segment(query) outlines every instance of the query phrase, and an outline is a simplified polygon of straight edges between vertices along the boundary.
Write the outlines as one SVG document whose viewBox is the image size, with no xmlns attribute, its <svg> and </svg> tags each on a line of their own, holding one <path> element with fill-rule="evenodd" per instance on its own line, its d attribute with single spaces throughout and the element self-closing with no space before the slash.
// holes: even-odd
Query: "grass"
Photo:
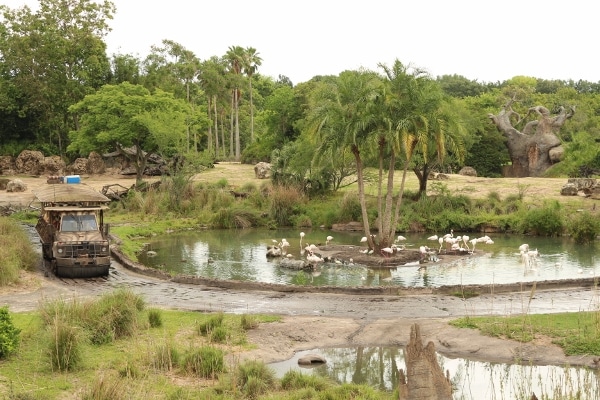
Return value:
<svg viewBox="0 0 600 400">
<path fill-rule="evenodd" d="M 505 317 L 475 317 L 469 316 L 457 319 L 450 322 L 452 326 L 463 328 L 477 329 L 484 335 L 523 342 L 531 342 L 546 337 L 563 349 L 566 355 L 600 355 L 600 312 L 592 311 L 588 312 L 550 314 L 539 314 Z"/>
<path fill-rule="evenodd" d="M 21 332 L 21 339 L 18 350 L 0 364 L 0 393 L 11 393 L 10 399 L 24 398 L 47 399 L 70 398 L 103 399 L 188 398 L 216 398 L 215 388 L 226 366 L 221 358 L 225 354 L 237 354 L 251 348 L 246 339 L 246 334 L 240 315 L 222 315 L 222 326 L 227 332 L 228 341 L 221 343 L 214 343 L 207 337 L 199 334 L 198 325 L 203 321 L 213 320 L 215 314 L 166 310 L 160 310 L 162 325 L 153 327 L 149 320 L 158 310 L 134 307 L 137 311 L 137 321 L 133 332 L 121 327 L 113 330 L 132 334 L 113 335 L 114 340 L 95 344 L 90 340 L 89 330 L 94 326 L 82 327 L 91 324 L 79 310 L 106 309 L 106 303 L 112 304 L 111 309 L 116 307 L 115 301 L 123 302 L 123 293 L 118 290 L 95 300 L 65 300 L 43 304 L 37 312 L 11 313 L 12 322 Z M 76 332 L 79 341 L 78 363 L 72 366 L 63 364 L 56 366 L 48 352 L 55 326 L 44 321 L 50 313 L 61 323 L 61 328 L 70 327 L 67 340 L 61 343 L 70 344 L 71 333 Z M 279 321 L 277 316 L 251 315 L 251 319 L 258 324 Z M 130 317 L 114 318 L 117 323 L 129 325 Z M 213 383 L 200 382 L 190 377 L 201 376 Z M 103 318 L 96 318 L 101 329 L 106 325 Z M 70 360 L 61 358 L 61 363 Z M 105 314 L 114 315 L 106 310 Z"/>
<path fill-rule="evenodd" d="M 0 217 L 0 286 L 5 286 L 19 282 L 20 270 L 33 270 L 40 260 L 40 256 L 35 251 L 28 236 L 17 221 L 4 217 Z"/>
</svg>

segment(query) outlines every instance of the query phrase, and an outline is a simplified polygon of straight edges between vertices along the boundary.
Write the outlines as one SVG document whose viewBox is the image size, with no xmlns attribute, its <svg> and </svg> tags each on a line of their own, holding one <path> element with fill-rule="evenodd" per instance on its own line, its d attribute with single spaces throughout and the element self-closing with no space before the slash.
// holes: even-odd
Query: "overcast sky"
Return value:
<svg viewBox="0 0 600 400">
<path fill-rule="evenodd" d="M 255 47 L 263 61 L 257 72 L 276 78 L 281 74 L 289 77 L 294 84 L 306 81 L 316 75 L 336 75 L 344 70 L 361 68 L 376 69 L 379 62 L 390 65 L 396 60 L 426 69 L 433 75 L 458 74 L 480 82 L 504 81 L 518 75 L 547 79 L 584 80 L 600 83 L 600 63 L 597 51 L 597 14 L 588 0 L 574 0 L 566 2 L 533 0 L 476 1 L 468 0 L 370 0 L 366 1 L 298 0 L 200 0 L 112 0 L 117 9 L 115 18 L 109 23 L 113 30 L 106 38 L 109 53 L 132 54 L 144 59 L 152 45 L 160 45 L 163 39 L 173 40 L 196 54 L 201 60 L 225 54 L 230 46 Z M 35 7 L 37 0 L 2 0 L 3 4 L 15 9 L 25 4 Z"/>
</svg>

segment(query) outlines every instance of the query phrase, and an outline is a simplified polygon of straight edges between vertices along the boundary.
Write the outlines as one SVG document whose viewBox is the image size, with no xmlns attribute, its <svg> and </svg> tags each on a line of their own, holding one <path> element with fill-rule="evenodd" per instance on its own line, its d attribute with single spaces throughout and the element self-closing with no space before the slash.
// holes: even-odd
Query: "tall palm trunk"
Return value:
<svg viewBox="0 0 600 400">
<path fill-rule="evenodd" d="M 364 189 L 364 182 L 363 167 L 359 149 L 355 144 L 352 148 L 352 152 L 355 158 L 357 173 L 357 182 L 358 186 L 359 202 L 361 206 L 361 210 L 363 222 L 363 226 L 365 234 L 368 240 L 367 242 L 370 249 L 375 249 L 375 245 L 372 237 L 370 233 L 370 228 L 366 204 Z"/>
</svg>

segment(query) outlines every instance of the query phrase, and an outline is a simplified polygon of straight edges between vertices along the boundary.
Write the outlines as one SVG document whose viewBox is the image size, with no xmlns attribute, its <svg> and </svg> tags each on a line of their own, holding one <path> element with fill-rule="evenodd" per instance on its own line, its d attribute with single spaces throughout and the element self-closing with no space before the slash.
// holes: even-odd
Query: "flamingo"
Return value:
<svg viewBox="0 0 600 400">
<path fill-rule="evenodd" d="M 394 251 L 393 249 L 389 247 L 386 247 L 381 249 L 381 254 L 385 257 L 389 257 Z"/>
<path fill-rule="evenodd" d="M 475 250 L 476 243 L 478 243 L 478 239 L 474 238 L 469 241 L 472 245 L 471 252 L 473 253 Z"/>
<path fill-rule="evenodd" d="M 300 232 L 300 243 L 299 247 L 302 248 L 302 245 L 303 239 L 305 235 L 305 233 L 304 232 Z"/>
<path fill-rule="evenodd" d="M 330 241 L 334 240 L 333 239 L 333 237 L 331 236 L 327 236 L 326 241 L 326 245 L 328 245 Z"/>
<path fill-rule="evenodd" d="M 438 236 L 436 235 L 434 235 L 429 237 L 428 236 L 427 240 L 436 241 L 438 240 Z"/>
<path fill-rule="evenodd" d="M 400 235 L 398 236 L 396 241 L 399 242 L 408 240 L 406 238 L 406 237 Z"/>
<path fill-rule="evenodd" d="M 464 243 L 467 248 L 468 251 L 470 251 L 470 249 L 468 245 L 468 244 L 470 237 L 465 235 L 464 235 L 462 237 L 463 244 Z"/>
</svg>

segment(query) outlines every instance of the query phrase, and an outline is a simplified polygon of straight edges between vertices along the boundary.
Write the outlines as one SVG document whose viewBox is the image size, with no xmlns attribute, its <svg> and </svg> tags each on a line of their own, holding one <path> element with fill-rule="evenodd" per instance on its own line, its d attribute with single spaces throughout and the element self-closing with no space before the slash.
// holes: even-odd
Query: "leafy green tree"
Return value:
<svg viewBox="0 0 600 400">
<path fill-rule="evenodd" d="M 37 131 L 37 139 L 41 142 L 57 148 L 62 155 L 65 146 L 65 140 L 68 133 L 79 122 L 68 113 L 69 106 L 79 101 L 87 94 L 92 92 L 107 82 L 110 68 L 103 39 L 109 29 L 106 21 L 112 17 L 116 7 L 109 1 L 94 2 L 90 0 L 39 0 L 39 10 L 34 12 L 27 6 L 14 10 L 1 6 L 3 33 L 0 37 L 0 52 L 4 66 L 2 73 L 9 74 L 10 84 L 22 101 L 13 104 L 15 114 L 29 119 L 28 128 Z"/>
<path fill-rule="evenodd" d="M 111 72 L 108 84 L 119 84 L 123 82 L 128 82 L 132 84 L 142 84 L 141 61 L 133 55 L 125 54 L 116 54 L 112 56 L 111 63 Z"/>
<path fill-rule="evenodd" d="M 470 80 L 463 76 L 455 74 L 453 75 L 442 75 L 436 79 L 443 91 L 450 96 L 458 98 L 472 97 L 477 96 L 487 91 L 488 89 L 485 85 L 474 80 Z"/>
<path fill-rule="evenodd" d="M 80 118 L 80 129 L 70 132 L 71 142 L 67 150 L 81 154 L 87 154 L 91 151 L 104 152 L 115 148 L 132 161 L 137 173 L 137 181 L 141 182 L 147 161 L 150 155 L 157 152 L 166 156 L 172 155 L 185 148 L 186 138 L 186 118 L 189 113 L 189 107 L 183 100 L 175 99 L 171 94 L 158 90 L 153 94 L 143 87 L 125 82 L 118 85 L 106 85 L 94 94 L 89 95 L 69 109 Z M 135 148 L 135 155 L 131 156 L 125 149 L 129 147 Z"/>
</svg>

